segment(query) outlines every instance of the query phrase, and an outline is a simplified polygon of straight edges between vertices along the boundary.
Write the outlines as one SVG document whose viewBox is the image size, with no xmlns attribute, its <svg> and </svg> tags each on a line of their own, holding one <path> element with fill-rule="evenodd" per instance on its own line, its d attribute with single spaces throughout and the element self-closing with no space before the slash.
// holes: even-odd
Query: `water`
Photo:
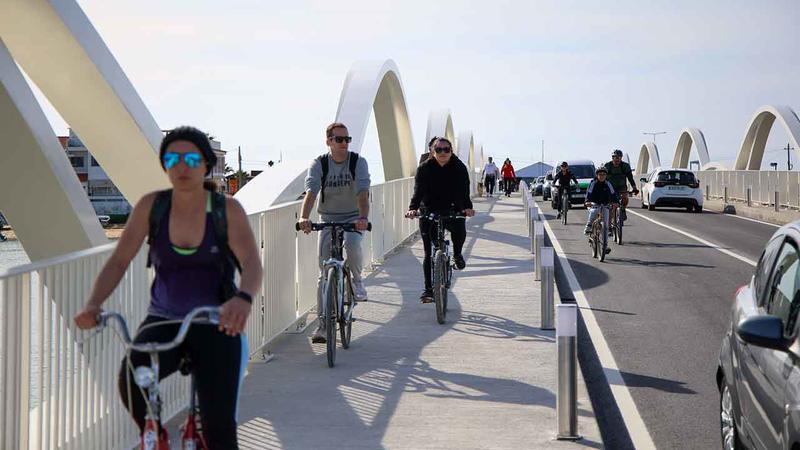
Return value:
<svg viewBox="0 0 800 450">
<path fill-rule="evenodd" d="M 9 240 L 4 242 L 0 242 L 0 271 L 19 265 L 30 263 L 30 259 L 28 257 L 19 240 Z"/>
</svg>

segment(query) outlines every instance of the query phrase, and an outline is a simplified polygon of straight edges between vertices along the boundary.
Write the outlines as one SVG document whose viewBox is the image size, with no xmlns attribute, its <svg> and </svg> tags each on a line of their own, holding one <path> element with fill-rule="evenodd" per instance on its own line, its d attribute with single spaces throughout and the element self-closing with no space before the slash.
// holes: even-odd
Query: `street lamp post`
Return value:
<svg viewBox="0 0 800 450">
<path fill-rule="evenodd" d="M 653 139 L 653 143 L 655 144 L 657 135 L 666 134 L 666 131 L 661 131 L 659 132 L 643 132 L 643 134 L 647 135 L 651 135 Z"/>
</svg>

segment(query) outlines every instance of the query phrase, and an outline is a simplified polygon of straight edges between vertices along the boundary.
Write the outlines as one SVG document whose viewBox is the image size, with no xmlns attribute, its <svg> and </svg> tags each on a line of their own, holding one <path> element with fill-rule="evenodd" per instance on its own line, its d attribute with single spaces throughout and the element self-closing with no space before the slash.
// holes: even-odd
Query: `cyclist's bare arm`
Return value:
<svg viewBox="0 0 800 450">
<path fill-rule="evenodd" d="M 302 231 L 308 235 L 311 231 L 311 223 L 308 218 L 309 218 L 312 209 L 316 200 L 317 194 L 310 190 L 307 190 L 305 194 L 301 210 L 301 215 L 298 221 L 299 226 Z"/>
<path fill-rule="evenodd" d="M 226 197 L 226 213 L 229 231 L 229 247 L 241 265 L 241 273 L 240 290 L 254 297 L 259 293 L 263 276 L 263 270 L 255 239 L 246 214 L 240 203 L 231 197 Z M 233 337 L 244 329 L 251 309 L 251 304 L 243 299 L 235 296 L 223 303 L 220 312 L 220 329 Z"/>
<path fill-rule="evenodd" d="M 357 201 L 359 212 L 359 217 L 364 219 L 360 219 L 357 225 L 357 229 L 360 231 L 366 230 L 369 214 L 369 190 L 365 190 L 357 194 Z"/>
<path fill-rule="evenodd" d="M 157 193 L 153 192 L 142 197 L 132 211 L 116 247 L 95 280 L 89 299 L 84 307 L 74 318 L 76 325 L 82 329 L 88 329 L 96 326 L 96 315 L 100 312 L 100 308 L 108 297 L 114 291 L 129 265 L 140 249 L 149 229 L 149 214 L 155 197 Z"/>
</svg>

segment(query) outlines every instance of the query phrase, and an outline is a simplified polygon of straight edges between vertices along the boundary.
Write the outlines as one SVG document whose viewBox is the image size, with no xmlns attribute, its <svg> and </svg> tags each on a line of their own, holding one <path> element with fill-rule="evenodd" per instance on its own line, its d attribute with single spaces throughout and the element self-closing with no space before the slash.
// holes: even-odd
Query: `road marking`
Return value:
<svg viewBox="0 0 800 450">
<path fill-rule="evenodd" d="M 782 225 L 779 225 L 763 221 L 747 217 L 737 215 L 733 214 L 725 214 L 718 211 L 709 210 L 708 208 L 703 210 L 718 214 L 722 214 L 726 216 L 733 217 L 738 219 L 745 220 L 771 226 L 779 229 Z"/>
<path fill-rule="evenodd" d="M 600 327 L 565 254 L 548 222 L 539 208 L 540 215 L 568 281 L 577 303 L 581 309 L 581 313 L 603 369 L 604 375 L 621 414 L 629 435 L 635 448 L 640 449 L 655 449 L 656 447 L 627 387 Z"/>
<path fill-rule="evenodd" d="M 711 242 L 687 232 L 653 219 L 634 211 L 628 210 L 627 212 L 635 215 L 646 220 L 697 241 L 709 247 L 717 250 L 729 256 L 733 257 L 754 267 L 756 266 L 756 261 L 729 250 L 721 247 Z"/>
</svg>

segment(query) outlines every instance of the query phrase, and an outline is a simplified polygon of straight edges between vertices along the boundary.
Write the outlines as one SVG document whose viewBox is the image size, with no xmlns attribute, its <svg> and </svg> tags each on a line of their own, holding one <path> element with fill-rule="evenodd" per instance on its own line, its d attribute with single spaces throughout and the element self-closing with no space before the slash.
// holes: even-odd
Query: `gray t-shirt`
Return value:
<svg viewBox="0 0 800 450">
<path fill-rule="evenodd" d="M 341 163 L 336 163 L 329 155 L 328 160 L 328 171 L 325 190 L 325 199 L 323 203 L 320 195 L 318 202 L 318 211 L 323 221 L 350 221 L 359 217 L 357 195 L 362 192 L 370 190 L 370 176 L 366 159 L 350 152 L 348 159 Z M 318 195 L 321 189 L 322 167 L 319 159 L 315 158 L 309 168 L 305 182 L 305 190 Z M 356 179 L 353 180 L 349 167 L 349 157 L 359 157 L 356 166 Z"/>
</svg>

